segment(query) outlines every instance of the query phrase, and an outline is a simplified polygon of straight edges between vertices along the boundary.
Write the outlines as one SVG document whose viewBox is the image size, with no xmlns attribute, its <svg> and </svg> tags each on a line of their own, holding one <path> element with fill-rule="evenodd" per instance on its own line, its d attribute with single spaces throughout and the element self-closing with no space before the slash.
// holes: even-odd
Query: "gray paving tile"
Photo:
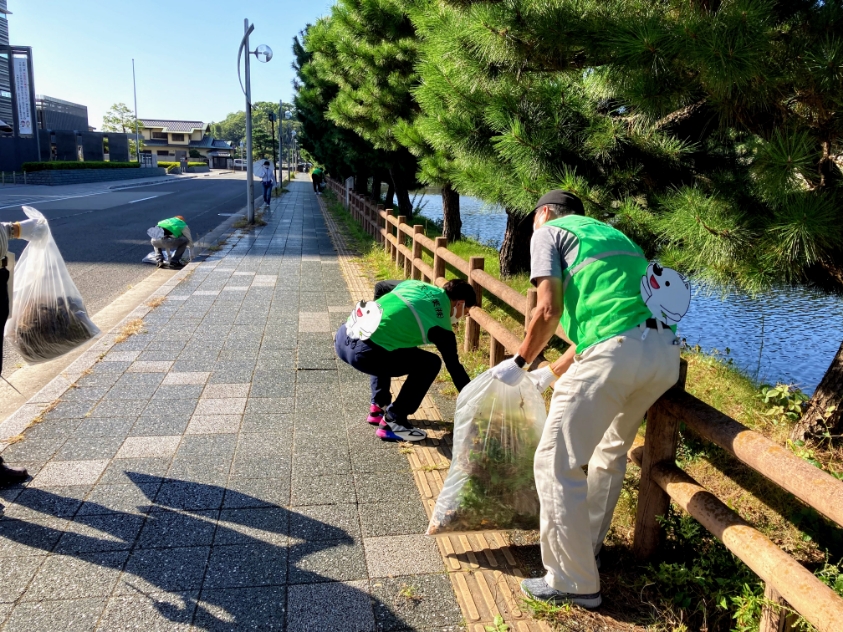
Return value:
<svg viewBox="0 0 843 632">
<path fill-rule="evenodd" d="M 385 450 L 376 448 L 368 450 L 359 449 L 350 451 L 350 455 L 352 464 L 353 471 L 357 474 L 372 473 L 399 472 L 410 472 L 410 467 L 407 455 L 403 454 L 392 445 L 393 449 Z M 365 430 L 364 426 L 360 426 L 358 421 L 359 429 Z"/>
<path fill-rule="evenodd" d="M 244 416 L 241 428 L 241 432 L 246 433 L 272 433 L 284 435 L 288 435 L 292 432 L 293 426 L 293 415 L 248 414 Z"/>
<path fill-rule="evenodd" d="M 136 595 L 138 579 L 161 590 L 170 592 L 186 590 L 198 590 L 201 586 L 210 552 L 210 546 L 200 546 L 196 547 L 178 547 L 163 549 L 138 549 L 133 551 L 127 562 L 122 576 L 115 589 L 115 594 Z"/>
<path fill-rule="evenodd" d="M 322 632 L 328 630 L 343 630 L 343 632 L 372 632 L 375 628 L 375 622 L 369 595 L 369 584 L 366 580 L 353 582 L 333 582 L 297 585 L 288 587 L 287 608 L 287 629 L 299 632 Z"/>
<path fill-rule="evenodd" d="M 0 603 L 13 603 L 21 596 L 45 559 L 47 555 L 34 555 L 11 558 L 0 558 L 0 576 L 3 580 L 0 584 Z"/>
<path fill-rule="evenodd" d="M 82 598 L 69 601 L 24 602 L 15 607 L 6 623 L 4 630 L 12 632 L 52 631 L 73 632 L 86 632 L 94 630 L 106 604 L 106 598 Z"/>
<path fill-rule="evenodd" d="M 246 545 L 216 546 L 212 549 L 204 584 L 205 588 L 230 588 L 256 586 L 284 585 L 286 581 L 287 547 L 261 543 Z"/>
<path fill-rule="evenodd" d="M 143 415 L 137 418 L 130 430 L 129 434 L 133 436 L 173 436 L 183 434 L 190 421 L 191 414 L 176 413 L 168 414 L 148 415 Z"/>
<path fill-rule="evenodd" d="M 285 545 L 289 542 L 287 537 L 289 518 L 289 511 L 283 507 L 268 508 L 249 508 L 225 509 L 220 513 L 218 526 L 214 540 L 214 546 L 240 544 L 240 545 L 264 543 L 274 545 Z"/>
<path fill-rule="evenodd" d="M 443 572 L 444 568 L 440 553 L 435 540 L 424 535 L 405 535 L 401 536 L 377 537 L 364 537 L 364 545 L 370 578 L 437 573 Z M 407 551 L 413 551 L 413 556 L 408 556 Z"/>
<path fill-rule="evenodd" d="M 179 447 L 177 455 L 180 458 L 191 456 L 212 456 L 218 459 L 222 459 L 231 458 L 235 451 L 237 439 L 237 435 L 195 435 L 184 437 Z"/>
<path fill-rule="evenodd" d="M 318 505 L 297 507 L 289 513 L 289 533 L 292 538 L 312 542 L 325 540 L 350 542 L 355 541 L 359 542 L 361 537 L 360 518 L 355 504 L 345 503 L 346 504 Z"/>
<path fill-rule="evenodd" d="M 123 418 L 115 417 L 92 417 L 85 419 L 75 428 L 74 435 L 78 437 L 104 437 L 108 436 L 125 437 L 136 420 L 136 416 L 128 416 Z"/>
<path fill-rule="evenodd" d="M 102 616 L 98 630 L 129 630 L 141 632 L 165 632 L 186 631 L 190 629 L 198 598 L 198 591 L 173 593 L 166 592 L 115 596 L 110 599 Z"/>
<path fill-rule="evenodd" d="M 409 490 L 416 490 L 415 482 L 411 472 L 391 472 L 388 476 L 378 473 L 359 473 L 354 475 L 359 503 L 386 502 L 394 499 L 394 489 Z"/>
<path fill-rule="evenodd" d="M 65 461 L 86 461 L 98 459 L 112 459 L 124 441 L 124 435 L 115 436 L 75 437 L 68 439 L 56 454 L 54 459 Z"/>
<path fill-rule="evenodd" d="M 217 632 L 236 630 L 244 630 L 281 631 L 286 629 L 286 588 L 279 586 L 269 586 L 218 590 L 203 590 L 194 622 L 195 629 Z M 224 610 L 227 615 L 223 620 L 212 613 Z"/>
<path fill-rule="evenodd" d="M 348 475 L 333 475 L 327 476 L 297 478 L 292 481 L 292 506 L 333 504 L 342 503 L 353 503 L 357 501 L 352 477 Z"/>
<path fill-rule="evenodd" d="M 23 600 L 28 602 L 61 599 L 79 599 L 93 597 L 105 597 L 111 593 L 129 553 L 128 551 L 75 554 L 71 556 L 58 555 L 50 556 L 41 567 L 24 595 Z"/>
<path fill-rule="evenodd" d="M 163 482 L 156 497 L 156 504 L 167 508 L 192 511 L 217 509 L 221 508 L 225 490 L 224 486 L 168 479 Z"/>
<path fill-rule="evenodd" d="M 173 457 L 143 457 L 141 458 L 124 458 L 112 460 L 99 481 L 99 485 L 114 484 L 135 484 L 140 480 L 147 484 L 160 483 L 160 477 L 165 477 Z"/>
<path fill-rule="evenodd" d="M 150 513 L 138 539 L 138 548 L 162 548 L 208 546 L 212 544 L 217 519 L 219 511 L 183 512 L 179 513 L 165 509 L 153 509 Z"/>
<path fill-rule="evenodd" d="M 10 463 L 18 463 L 26 461 L 47 461 L 61 448 L 65 440 L 60 437 L 45 436 L 30 439 L 10 445 L 3 453 L 4 460 Z"/>
<path fill-rule="evenodd" d="M 290 480 L 288 476 L 284 478 L 229 478 L 223 502 L 223 508 L 286 506 L 290 504 Z"/>
<path fill-rule="evenodd" d="M 121 513 L 111 513 L 100 515 L 88 515 L 77 517 L 73 522 L 68 524 L 68 531 L 63 535 L 53 553 L 68 555 L 101 551 L 116 551 L 129 550 L 133 547 L 144 520 L 144 516 Z"/>
<path fill-rule="evenodd" d="M 148 404 L 149 397 L 135 400 L 105 400 L 98 404 L 91 412 L 91 417 L 100 417 L 105 418 L 109 417 L 122 418 L 129 416 L 136 416 L 141 414 Z"/>
<path fill-rule="evenodd" d="M 364 579 L 368 578 L 363 547 L 360 543 L 354 543 L 343 540 L 321 540 L 323 541 L 307 542 L 295 546 L 290 549 L 290 563 L 288 580 L 290 584 L 311 583 L 322 581 L 347 581 Z"/>
<path fill-rule="evenodd" d="M 388 502 L 378 503 L 365 503 L 359 505 L 360 518 L 362 523 L 364 537 L 418 534 L 425 532 L 428 525 L 428 520 L 421 502 L 418 498 L 412 498 L 405 501 L 393 500 Z"/>
<path fill-rule="evenodd" d="M 421 630 L 462 629 L 463 618 L 450 581 L 445 574 L 433 574 L 380 579 L 371 581 L 377 631 L 392 632 L 411 630 Z"/>
<path fill-rule="evenodd" d="M 346 448 L 341 445 L 332 451 L 327 449 L 323 452 L 308 452 L 304 453 L 298 452 L 294 455 L 293 464 L 293 477 L 298 478 L 343 474 L 351 474 L 351 462 Z"/>
<path fill-rule="evenodd" d="M 59 517 L 69 517 L 75 515 L 92 486 L 88 485 L 60 486 L 51 486 L 40 488 L 29 487 L 20 493 L 13 504 L 6 509 L 5 516 L 11 518 L 18 518 L 20 509 L 40 512 L 47 515 Z"/>
<path fill-rule="evenodd" d="M 234 459 L 231 470 L 231 476 L 235 478 L 289 478 L 292 470 L 292 461 L 289 455 L 254 456 L 244 452 Z"/>
<path fill-rule="evenodd" d="M 143 515 L 147 513 L 161 484 L 155 482 L 150 484 L 97 484 L 90 492 L 76 515 L 77 519 L 81 516 L 87 516 L 116 513 Z M 128 483 L 128 478 L 124 480 Z"/>
<path fill-rule="evenodd" d="M 96 403 L 95 401 L 67 401 L 61 400 L 45 417 L 45 419 L 79 418 L 84 417 Z"/>
</svg>

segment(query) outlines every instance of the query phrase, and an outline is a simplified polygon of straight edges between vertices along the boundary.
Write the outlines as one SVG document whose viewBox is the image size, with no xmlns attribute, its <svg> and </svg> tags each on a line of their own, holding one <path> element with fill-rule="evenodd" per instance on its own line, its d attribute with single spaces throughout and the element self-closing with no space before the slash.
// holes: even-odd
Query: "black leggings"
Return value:
<svg viewBox="0 0 843 632">
<path fill-rule="evenodd" d="M 439 356 L 433 353 L 416 348 L 397 349 L 390 351 L 368 341 L 350 339 L 346 333 L 346 327 L 344 323 L 336 333 L 335 347 L 338 357 L 354 368 L 371 376 L 372 403 L 384 409 L 392 403 L 389 414 L 399 423 L 405 422 L 408 416 L 416 412 L 420 406 L 423 399 L 441 369 L 442 362 Z M 390 392 L 391 377 L 408 376 L 393 404 Z"/>
</svg>

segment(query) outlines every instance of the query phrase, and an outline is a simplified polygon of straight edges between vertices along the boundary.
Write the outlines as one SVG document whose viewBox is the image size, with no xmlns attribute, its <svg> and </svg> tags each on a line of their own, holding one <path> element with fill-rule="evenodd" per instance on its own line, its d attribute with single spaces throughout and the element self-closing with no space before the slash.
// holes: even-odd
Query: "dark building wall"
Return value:
<svg viewBox="0 0 843 632">
<path fill-rule="evenodd" d="M 103 134 L 95 132 L 84 132 L 79 135 L 80 143 L 82 146 L 84 161 L 100 161 L 104 160 L 103 143 Z"/>
<path fill-rule="evenodd" d="M 125 134 L 119 133 L 121 134 L 108 134 L 109 144 L 109 160 L 113 162 L 125 161 L 129 161 L 129 149 L 128 138 Z"/>
<path fill-rule="evenodd" d="M 166 177 L 166 168 L 115 168 L 113 169 L 85 169 L 40 171 L 27 174 L 27 184 L 46 185 L 50 186 L 110 181 L 116 181 L 155 177 Z"/>
<path fill-rule="evenodd" d="M 56 160 L 61 161 L 74 161 L 78 160 L 78 156 L 77 139 L 75 131 L 61 130 L 57 130 L 53 132 L 55 138 L 56 152 Z"/>
<path fill-rule="evenodd" d="M 38 144 L 34 138 L 0 137 L 0 171 L 20 171 L 22 163 L 27 162 L 38 162 Z"/>
<path fill-rule="evenodd" d="M 51 129 L 74 130 L 81 132 L 88 132 L 88 114 L 86 106 L 47 96 L 37 96 L 36 101 L 39 129 Z"/>
</svg>

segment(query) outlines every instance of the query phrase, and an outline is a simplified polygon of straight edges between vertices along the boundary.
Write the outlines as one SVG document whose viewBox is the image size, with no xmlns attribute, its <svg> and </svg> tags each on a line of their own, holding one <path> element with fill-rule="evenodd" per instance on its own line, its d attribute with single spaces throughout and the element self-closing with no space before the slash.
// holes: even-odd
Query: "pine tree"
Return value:
<svg viewBox="0 0 843 632">
<path fill-rule="evenodd" d="M 589 212 L 620 227 L 667 263 L 723 288 L 763 289 L 774 284 L 801 284 L 830 291 L 843 291 L 843 200 L 841 164 L 843 85 L 843 9 L 840 1 L 706 0 L 651 2 L 628 0 L 535 2 L 531 0 L 483 1 L 452 0 L 441 3 L 419 28 L 428 47 L 419 70 L 423 87 L 416 93 L 423 111 L 439 123 L 439 130 L 425 129 L 437 148 L 455 152 L 459 189 L 505 205 L 510 218 L 526 215 L 539 194 L 555 185 L 573 189 L 584 198 Z M 843 431 L 843 345 L 815 395 L 797 435 L 816 432 L 827 424 L 836 435 Z"/>
</svg>

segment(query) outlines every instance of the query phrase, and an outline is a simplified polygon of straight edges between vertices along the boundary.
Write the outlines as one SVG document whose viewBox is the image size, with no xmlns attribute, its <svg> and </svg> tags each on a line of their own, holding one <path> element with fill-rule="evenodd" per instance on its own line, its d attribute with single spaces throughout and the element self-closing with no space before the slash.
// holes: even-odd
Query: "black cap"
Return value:
<svg viewBox="0 0 843 632">
<path fill-rule="evenodd" d="M 537 210 L 543 206 L 550 204 L 557 205 L 565 209 L 570 213 L 580 215 L 585 215 L 584 207 L 581 200 L 575 194 L 562 190 L 552 190 L 541 197 L 536 204 L 533 210 Z"/>
</svg>

